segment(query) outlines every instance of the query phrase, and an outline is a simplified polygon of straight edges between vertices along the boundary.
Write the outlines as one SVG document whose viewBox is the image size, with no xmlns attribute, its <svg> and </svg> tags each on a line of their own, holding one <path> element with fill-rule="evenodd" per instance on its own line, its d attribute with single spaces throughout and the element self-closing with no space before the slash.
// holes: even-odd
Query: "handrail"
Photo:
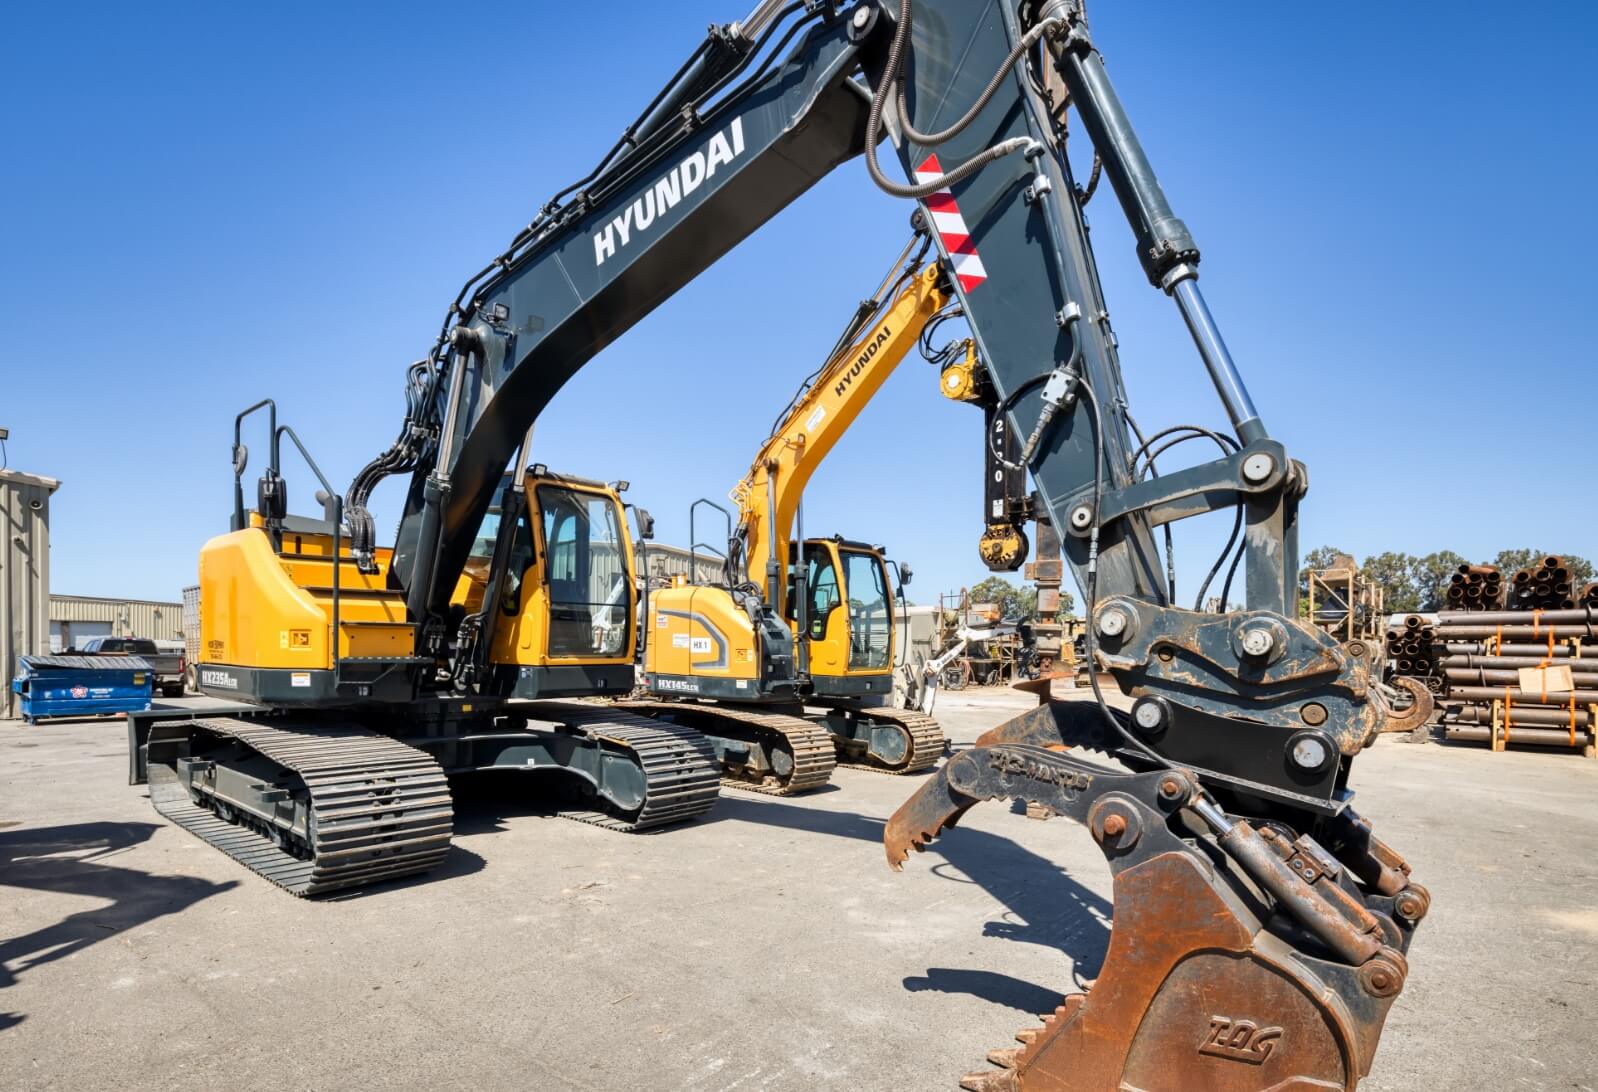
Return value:
<svg viewBox="0 0 1598 1092">
<path fill-rule="evenodd" d="M 235 506 L 232 530 L 237 531 L 245 528 L 245 510 L 242 483 L 242 476 L 247 464 L 247 450 L 242 443 L 242 423 L 244 419 L 264 407 L 269 408 L 269 468 L 274 475 L 278 473 L 279 465 L 276 406 L 273 399 L 266 397 L 242 411 L 235 418 L 234 440 L 232 449 L 235 481 Z"/>
<path fill-rule="evenodd" d="M 725 562 L 727 554 L 708 543 L 702 543 L 697 540 L 696 525 L 696 515 L 699 505 L 708 505 L 723 514 L 726 525 L 726 540 L 730 541 L 732 536 L 733 520 L 732 513 L 726 508 L 714 501 L 707 498 L 700 498 L 690 505 L 690 564 L 689 579 L 690 583 L 697 583 L 697 550 L 703 548 L 719 557 Z"/>
<path fill-rule="evenodd" d="M 273 440 L 274 471 L 281 436 L 287 435 L 320 483 L 333 508 L 332 583 L 332 608 L 331 629 L 332 667 L 336 687 L 341 663 L 340 606 L 341 602 L 340 553 L 342 544 L 343 498 L 333 488 L 293 429 L 286 424 L 275 429 Z"/>
</svg>

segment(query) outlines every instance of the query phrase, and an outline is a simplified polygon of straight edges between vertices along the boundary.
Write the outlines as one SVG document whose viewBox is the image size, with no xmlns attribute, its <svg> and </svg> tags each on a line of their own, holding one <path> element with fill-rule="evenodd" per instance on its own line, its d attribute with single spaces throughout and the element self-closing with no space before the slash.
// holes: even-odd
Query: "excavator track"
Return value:
<svg viewBox="0 0 1598 1092">
<path fill-rule="evenodd" d="M 718 798 L 721 781 L 719 764 L 709 741 L 694 728 L 631 714 L 610 705 L 562 702 L 532 704 L 525 708 L 528 714 L 563 724 L 569 730 L 630 753 L 644 773 L 646 787 L 643 805 L 625 813 L 605 808 L 559 811 L 562 817 L 619 832 L 638 833 L 690 820 L 709 811 Z"/>
<path fill-rule="evenodd" d="M 899 727 L 907 736 L 909 745 L 906 757 L 901 763 L 892 766 L 876 761 L 854 761 L 839 759 L 838 766 L 894 775 L 907 775 L 921 772 L 934 766 L 945 753 L 946 737 L 938 722 L 930 716 L 917 710 L 883 706 L 859 710 L 858 715 L 869 722 L 889 722 Z"/>
<path fill-rule="evenodd" d="M 269 832 L 269 825 L 218 800 L 206 807 L 207 794 L 190 792 L 177 769 L 175 754 L 169 763 L 152 747 L 149 769 L 150 797 L 158 812 L 252 870 L 298 896 L 314 896 L 426 872 L 436 866 L 448 852 L 452 829 L 452 801 L 445 772 L 426 754 L 386 736 L 350 726 L 278 725 L 228 718 L 195 721 L 190 728 L 244 746 L 294 776 L 306 796 L 310 815 L 308 844 Z"/>
<path fill-rule="evenodd" d="M 623 707 L 651 718 L 673 718 L 653 723 L 686 722 L 691 728 L 779 748 L 791 761 L 791 771 L 785 776 L 767 774 L 759 780 L 723 770 L 720 784 L 731 788 L 777 796 L 788 796 L 816 789 L 828 782 L 837 763 L 832 736 L 823 728 L 797 716 L 722 705 L 645 700 L 623 703 Z"/>
</svg>

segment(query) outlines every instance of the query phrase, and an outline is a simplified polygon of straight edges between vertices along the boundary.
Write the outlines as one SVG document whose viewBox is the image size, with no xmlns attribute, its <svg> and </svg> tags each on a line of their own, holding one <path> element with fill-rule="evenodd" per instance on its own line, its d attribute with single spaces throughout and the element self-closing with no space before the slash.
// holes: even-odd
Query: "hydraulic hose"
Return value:
<svg viewBox="0 0 1598 1092">
<path fill-rule="evenodd" d="M 1039 23 L 1024 34 L 1020 41 L 1011 51 L 973 104 L 963 116 L 945 129 L 925 134 L 914 127 L 907 101 L 904 81 L 895 70 L 896 100 L 902 133 L 913 142 L 924 147 L 941 145 L 964 131 L 994 97 L 1013 66 L 1045 36 L 1055 29 L 1064 27 L 1063 21 L 1057 18 L 1050 18 Z M 902 4 L 901 28 L 908 28 L 910 3 L 906 0 Z"/>
<path fill-rule="evenodd" d="M 882 116 L 890 91 L 897 89 L 897 101 L 903 102 L 901 71 L 910 39 L 913 0 L 901 0 L 899 18 L 885 67 L 881 85 L 873 96 L 867 120 L 865 156 L 868 172 L 874 183 L 886 193 L 900 198 L 922 199 L 963 180 L 987 165 L 1009 154 L 1032 146 L 1036 142 L 1028 137 L 1015 137 L 993 146 L 934 179 L 914 184 L 898 183 L 886 177 L 878 163 L 876 151 L 881 136 Z M 904 107 L 900 105 L 901 125 L 906 137 L 924 146 L 934 146 L 946 141 L 969 125 L 976 115 L 992 98 L 1011 68 L 1042 36 L 1064 23 L 1057 19 L 1049 19 L 1033 28 L 1011 52 L 967 114 L 943 132 L 923 134 L 914 129 Z"/>
</svg>

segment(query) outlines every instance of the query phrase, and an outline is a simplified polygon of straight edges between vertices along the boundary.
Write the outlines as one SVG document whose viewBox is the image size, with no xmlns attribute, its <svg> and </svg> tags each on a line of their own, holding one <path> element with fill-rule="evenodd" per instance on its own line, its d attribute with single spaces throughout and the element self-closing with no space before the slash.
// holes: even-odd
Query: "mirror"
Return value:
<svg viewBox="0 0 1598 1092">
<path fill-rule="evenodd" d="M 233 453 L 233 464 L 236 477 L 242 477 L 248 463 L 248 450 L 246 445 L 239 443 L 234 446 Z"/>
<path fill-rule="evenodd" d="M 637 506 L 632 506 L 639 531 L 639 537 L 644 540 L 652 540 L 654 536 L 655 521 L 647 510 Z"/>
</svg>

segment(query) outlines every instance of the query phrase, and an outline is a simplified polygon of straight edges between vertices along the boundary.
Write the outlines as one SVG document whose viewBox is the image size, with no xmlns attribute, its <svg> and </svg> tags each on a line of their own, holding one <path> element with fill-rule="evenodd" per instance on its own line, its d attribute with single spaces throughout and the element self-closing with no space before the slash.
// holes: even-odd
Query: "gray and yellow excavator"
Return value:
<svg viewBox="0 0 1598 1092">
<path fill-rule="evenodd" d="M 599 351 L 831 171 L 863 159 L 865 182 L 922 208 L 984 371 L 989 408 L 1010 439 L 983 454 L 1031 478 L 1034 516 L 1055 528 L 1089 614 L 1085 652 L 1133 702 L 1130 712 L 1096 700 L 1046 701 L 945 762 L 885 825 L 886 856 L 896 866 L 983 800 L 1017 798 L 1079 821 L 1103 851 L 1114 879 L 1114 928 L 1100 978 L 965 1081 L 972 1089 L 1351 1090 L 1369 1070 L 1386 1016 L 1406 985 L 1408 948 L 1430 898 L 1354 807 L 1350 766 L 1393 715 L 1374 687 L 1369 663 L 1296 616 L 1297 513 L 1309 479 L 1257 412 L 1198 285 L 1199 245 L 1171 208 L 1107 74 L 1079 0 L 765 0 L 742 21 L 715 28 L 596 166 L 552 198 L 450 303 L 435 343 L 407 373 L 407 410 L 395 441 L 338 496 L 324 481 L 322 519 L 295 522 L 275 455 L 248 512 L 239 486 L 233 527 L 203 551 L 201 687 L 237 706 L 130 720 L 132 762 L 162 812 L 251 867 L 306 895 L 427 869 L 444 856 L 451 827 L 447 772 L 497 766 L 529 770 L 530 784 L 571 787 L 598 820 L 635 828 L 697 813 L 714 799 L 719 764 L 702 734 L 569 697 L 625 691 L 635 637 L 613 612 L 632 610 L 620 509 L 601 487 L 526 470 L 526 432 L 564 382 Z M 1148 283 L 1171 298 L 1218 393 L 1227 428 L 1177 425 L 1140 438 L 1128 415 L 1118 351 L 1067 146 L 1073 113 L 1124 215 Z M 1234 519 L 1246 609 L 1212 614 L 1178 605 L 1157 531 L 1212 511 Z M 379 550 L 367 504 L 375 485 L 394 474 L 411 483 L 395 544 Z M 1215 458 L 1170 470 L 1171 444 L 1213 444 Z M 1012 565 L 1021 540 L 1000 530 L 992 556 Z"/>
<path fill-rule="evenodd" d="M 892 706 L 898 584 L 910 578 L 909 566 L 889 564 L 880 547 L 842 537 L 792 539 L 804 492 L 815 471 L 935 319 L 955 302 L 943 262 L 924 263 L 931 236 L 922 228 L 893 265 L 876 292 L 856 309 L 824 364 L 804 382 L 778 417 L 743 478 L 728 492 L 737 514 L 708 499 L 696 502 L 728 520 L 721 582 L 681 581 L 650 596 L 646 609 L 643 686 L 653 700 L 630 703 L 629 709 L 704 732 L 722 759 L 726 784 L 779 795 L 798 793 L 827 783 L 835 761 L 881 772 L 907 774 L 926 770 L 944 754 L 944 735 L 930 714 Z"/>
</svg>

